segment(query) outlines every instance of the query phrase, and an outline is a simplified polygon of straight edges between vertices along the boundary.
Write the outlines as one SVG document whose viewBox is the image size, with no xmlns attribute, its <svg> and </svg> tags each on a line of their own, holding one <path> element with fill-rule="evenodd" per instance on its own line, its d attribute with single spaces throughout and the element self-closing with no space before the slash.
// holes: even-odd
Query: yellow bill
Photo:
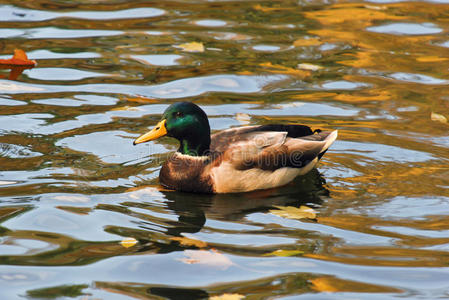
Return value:
<svg viewBox="0 0 449 300">
<path fill-rule="evenodd" d="M 165 118 L 164 120 L 161 121 L 150 131 L 137 138 L 133 143 L 134 145 L 157 139 L 158 138 L 166 135 L 167 131 L 165 126 L 166 122 Z"/>
</svg>

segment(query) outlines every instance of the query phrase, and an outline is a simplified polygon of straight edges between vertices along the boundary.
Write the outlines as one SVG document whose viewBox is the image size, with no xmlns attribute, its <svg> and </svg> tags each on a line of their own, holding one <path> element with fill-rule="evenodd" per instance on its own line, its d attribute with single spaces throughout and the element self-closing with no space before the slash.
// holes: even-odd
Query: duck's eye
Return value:
<svg viewBox="0 0 449 300">
<path fill-rule="evenodd" d="M 175 117 L 180 118 L 178 117 L 183 117 L 183 113 L 178 111 L 177 113 L 176 111 L 175 115 L 174 113 Z"/>
</svg>

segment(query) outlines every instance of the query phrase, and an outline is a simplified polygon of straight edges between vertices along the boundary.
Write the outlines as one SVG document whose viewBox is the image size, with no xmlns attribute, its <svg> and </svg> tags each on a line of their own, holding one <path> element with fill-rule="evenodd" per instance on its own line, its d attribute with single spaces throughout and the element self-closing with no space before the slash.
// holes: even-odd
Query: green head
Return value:
<svg viewBox="0 0 449 300">
<path fill-rule="evenodd" d="M 201 108 L 195 104 L 190 102 L 181 102 L 170 105 L 162 115 L 162 120 L 158 123 L 154 129 L 138 138 L 134 142 L 134 144 L 142 143 L 148 141 L 153 140 L 166 135 L 175 138 L 180 141 L 180 147 L 178 151 L 184 154 L 195 156 L 207 155 L 210 145 L 210 128 L 207 116 Z"/>
</svg>

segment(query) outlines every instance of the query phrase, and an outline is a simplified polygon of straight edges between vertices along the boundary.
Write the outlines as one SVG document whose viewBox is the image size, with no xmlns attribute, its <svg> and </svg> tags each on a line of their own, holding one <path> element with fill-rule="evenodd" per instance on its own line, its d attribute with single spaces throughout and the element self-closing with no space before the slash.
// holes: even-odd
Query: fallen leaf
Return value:
<svg viewBox="0 0 449 300">
<path fill-rule="evenodd" d="M 245 298 L 245 296 L 238 294 L 226 294 L 228 293 L 217 296 L 213 296 L 208 299 L 211 300 L 239 300 Z"/>
<path fill-rule="evenodd" d="M 136 239 L 132 238 L 125 238 L 127 239 L 123 239 L 120 243 L 123 247 L 128 248 L 133 246 L 137 244 L 138 241 Z"/>
<path fill-rule="evenodd" d="M 431 120 L 434 121 L 440 122 L 443 123 L 447 123 L 447 119 L 446 117 L 442 115 L 437 113 L 431 112 Z"/>
<path fill-rule="evenodd" d="M 191 43 L 186 43 L 174 46 L 177 48 L 179 48 L 187 52 L 204 52 L 205 49 L 203 44 L 200 42 L 189 42 Z"/>
<path fill-rule="evenodd" d="M 305 252 L 298 250 L 284 250 L 280 249 L 269 253 L 263 254 L 263 256 L 271 256 L 286 257 L 295 256 L 303 254 Z"/>
<path fill-rule="evenodd" d="M 180 245 L 187 246 L 192 246 L 200 248 L 204 248 L 208 246 L 206 242 L 200 240 L 187 237 L 172 237 L 171 240 L 179 242 Z"/>
<path fill-rule="evenodd" d="M 32 60 L 29 60 L 25 52 L 19 49 L 15 49 L 13 57 L 9 59 L 0 59 L 0 69 L 11 69 L 8 78 L 10 80 L 16 80 L 22 73 L 26 69 L 30 69 L 36 66 L 36 61 Z M 1 76 L 2 79 L 6 76 Z"/>
<path fill-rule="evenodd" d="M 284 218 L 293 219 L 316 219 L 316 211 L 311 208 L 303 205 L 298 208 L 291 206 L 273 206 L 277 208 L 277 210 L 270 210 L 269 212 L 273 214 Z"/>
<path fill-rule="evenodd" d="M 129 192 L 128 196 L 133 199 L 137 200 L 145 198 L 145 196 L 159 196 L 162 189 L 158 189 L 157 187 L 148 187 L 140 188 L 140 187 L 136 189 L 134 188 L 130 189 L 126 192 Z"/>
<path fill-rule="evenodd" d="M 316 71 L 324 68 L 322 67 L 317 65 L 306 63 L 305 63 L 298 64 L 297 68 L 304 70 Z"/>
<path fill-rule="evenodd" d="M 236 113 L 235 119 L 239 121 L 242 124 L 248 124 L 250 122 L 251 118 L 248 114 L 244 113 Z"/>
<path fill-rule="evenodd" d="M 224 255 L 213 249 L 211 250 L 185 250 L 184 252 L 187 257 L 180 259 L 183 263 L 188 264 L 198 264 L 213 267 L 219 268 L 224 270 L 235 264 L 229 258 Z"/>
<path fill-rule="evenodd" d="M 23 50 L 19 49 L 15 49 L 13 57 L 9 59 L 0 59 L 0 65 L 5 66 L 20 66 L 25 67 L 23 66 L 34 67 L 37 63 L 33 60 L 29 60 L 26 54 Z"/>
</svg>

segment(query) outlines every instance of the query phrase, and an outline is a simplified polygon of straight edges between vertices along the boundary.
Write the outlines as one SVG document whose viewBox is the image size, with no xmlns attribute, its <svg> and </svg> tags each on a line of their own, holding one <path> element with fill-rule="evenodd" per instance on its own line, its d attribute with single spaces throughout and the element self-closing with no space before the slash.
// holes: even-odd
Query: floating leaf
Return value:
<svg viewBox="0 0 449 300">
<path fill-rule="evenodd" d="M 305 63 L 298 64 L 297 68 L 304 70 L 316 71 L 324 68 L 322 67 L 317 65 L 306 63 Z"/>
<path fill-rule="evenodd" d="M 174 46 L 181 49 L 184 51 L 189 52 L 204 52 L 204 45 L 200 42 L 189 42 L 191 43 L 186 43 Z"/>
<path fill-rule="evenodd" d="M 443 123 L 447 123 L 447 118 L 444 116 L 440 114 L 432 112 L 431 115 L 431 120 L 434 121 L 440 122 Z"/>
<path fill-rule="evenodd" d="M 236 121 L 237 119 L 240 123 L 244 124 L 248 124 L 251 119 L 251 118 L 248 114 L 244 113 L 236 113 L 236 117 L 235 115 Z"/>
<path fill-rule="evenodd" d="M 0 59 L 0 65 L 5 66 L 19 66 L 26 67 L 24 66 L 30 67 L 34 67 L 37 63 L 33 60 L 29 60 L 26 54 L 23 50 L 19 49 L 15 49 L 13 57 L 9 59 Z"/>
<path fill-rule="evenodd" d="M 245 296 L 238 294 L 222 294 L 224 295 L 214 296 L 210 297 L 209 300 L 240 300 L 244 298 L 245 298 Z"/>
<path fill-rule="evenodd" d="M 138 241 L 136 239 L 132 238 L 125 238 L 127 239 L 123 239 L 120 243 L 123 247 L 128 248 L 133 246 L 137 244 Z"/>
<path fill-rule="evenodd" d="M 142 188 L 140 187 L 138 188 L 132 188 L 127 191 L 128 192 L 129 192 L 128 196 L 133 199 L 138 200 L 143 198 L 147 196 L 159 196 L 161 190 L 165 191 L 165 189 L 156 187 L 146 187 Z"/>
<path fill-rule="evenodd" d="M 281 249 L 268 253 L 264 254 L 263 256 L 271 256 L 286 257 L 295 256 L 303 254 L 304 252 L 300 250 L 286 250 Z"/>
<path fill-rule="evenodd" d="M 291 219 L 316 219 L 316 212 L 312 208 L 305 206 L 300 206 L 300 208 L 298 208 L 291 206 L 273 206 L 279 209 L 275 210 L 270 210 L 270 213 L 274 214 L 281 217 Z"/>
<path fill-rule="evenodd" d="M 190 264 L 199 264 L 222 269 L 226 269 L 234 264 L 229 258 L 224 255 L 213 249 L 208 251 L 206 250 L 185 250 L 184 252 L 187 257 L 180 259 L 183 263 Z"/>
<path fill-rule="evenodd" d="M 25 52 L 19 49 L 15 49 L 13 57 L 9 59 L 0 59 L 0 69 L 11 69 L 8 78 L 10 80 L 16 80 L 22 73 L 26 69 L 32 68 L 36 66 L 36 61 L 32 60 L 29 60 Z M 2 76 L 2 78 L 4 77 L 6 76 Z"/>
<path fill-rule="evenodd" d="M 180 245 L 187 246 L 192 246 L 200 248 L 204 248 L 207 247 L 207 243 L 203 241 L 200 240 L 187 237 L 173 237 L 169 239 L 179 242 Z"/>
</svg>

